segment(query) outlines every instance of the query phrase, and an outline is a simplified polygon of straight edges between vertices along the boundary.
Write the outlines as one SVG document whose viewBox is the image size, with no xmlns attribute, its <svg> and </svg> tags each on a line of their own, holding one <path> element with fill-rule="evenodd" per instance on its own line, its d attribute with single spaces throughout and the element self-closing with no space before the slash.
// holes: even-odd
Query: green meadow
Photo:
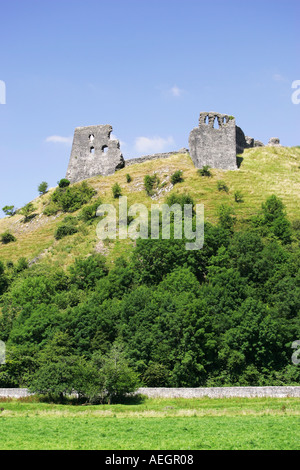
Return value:
<svg viewBox="0 0 300 470">
<path fill-rule="evenodd" d="M 145 399 L 136 404 L 110 405 L 62 405 L 34 402 L 4 401 L 0 402 L 0 450 L 299 450 L 300 418 L 300 399 L 294 398 L 275 399 L 267 398 L 252 398 L 210 399 Z"/>
</svg>

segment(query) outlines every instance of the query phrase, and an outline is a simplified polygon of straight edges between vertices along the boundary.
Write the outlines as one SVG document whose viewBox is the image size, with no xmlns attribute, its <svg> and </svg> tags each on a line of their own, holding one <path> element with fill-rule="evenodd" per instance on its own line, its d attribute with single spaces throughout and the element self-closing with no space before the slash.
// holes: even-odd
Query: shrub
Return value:
<svg viewBox="0 0 300 470">
<path fill-rule="evenodd" d="M 59 210 L 59 208 L 57 204 L 51 201 L 50 202 L 44 209 L 43 212 L 44 215 L 49 216 L 56 215 Z"/>
<path fill-rule="evenodd" d="M 101 203 L 101 201 L 99 197 L 93 204 L 83 207 L 78 217 L 78 219 L 86 223 L 90 222 L 94 219 L 96 218 L 96 213 L 98 208 Z"/>
<path fill-rule="evenodd" d="M 99 368 L 99 376 L 101 385 L 100 394 L 101 397 L 106 397 L 108 403 L 120 401 L 129 393 L 136 391 L 140 385 L 139 376 L 130 366 L 128 361 L 124 353 L 122 345 L 116 342 L 112 344 L 111 351 L 101 358 L 96 352 L 93 357 L 93 361 L 96 367 Z"/>
<path fill-rule="evenodd" d="M 87 204 L 90 200 L 97 192 L 84 181 L 81 184 L 75 185 L 71 187 L 67 186 L 62 188 L 62 187 L 57 188 L 52 195 L 51 201 L 55 203 L 58 209 L 64 212 L 74 212 L 79 209 L 85 204 Z"/>
<path fill-rule="evenodd" d="M 107 275 L 108 271 L 106 265 L 106 260 L 101 254 L 95 254 L 84 259 L 77 258 L 73 265 L 69 268 L 70 272 L 71 281 L 72 285 L 74 285 L 79 289 L 94 289 L 96 285 L 99 280 Z"/>
<path fill-rule="evenodd" d="M 202 169 L 198 169 L 198 171 L 197 171 L 200 176 L 204 176 L 211 177 L 212 175 L 212 174 L 209 169 L 210 167 L 208 165 L 204 165 Z"/>
<path fill-rule="evenodd" d="M 113 196 L 114 198 L 118 198 L 122 195 L 122 191 L 120 186 L 117 182 L 113 185 L 112 190 Z"/>
<path fill-rule="evenodd" d="M 127 183 L 129 183 L 133 180 L 132 179 L 130 175 L 131 174 L 126 174 L 126 179 Z"/>
<path fill-rule="evenodd" d="M 235 191 L 234 196 L 235 202 L 239 203 L 243 202 L 243 195 L 241 191 L 240 190 L 236 190 L 238 191 Z"/>
<path fill-rule="evenodd" d="M 75 217 L 69 216 L 68 216 L 59 224 L 57 228 L 54 236 L 56 240 L 60 240 L 66 236 L 72 235 L 78 232 L 78 228 L 77 227 L 78 221 Z"/>
<path fill-rule="evenodd" d="M 8 230 L 3 233 L 2 233 L 0 237 L 3 244 L 7 244 L 11 242 L 15 242 L 16 241 L 16 237 L 9 231 Z"/>
<path fill-rule="evenodd" d="M 38 186 L 38 190 L 40 194 L 40 195 L 44 195 L 47 192 L 48 188 L 48 183 L 44 181 L 45 182 L 43 182 Z"/>
<path fill-rule="evenodd" d="M 183 210 L 184 206 L 184 205 L 191 204 L 194 206 L 195 203 L 194 202 L 193 198 L 188 194 L 178 194 L 174 193 L 167 197 L 166 202 L 169 206 L 172 206 L 174 204 L 179 204 L 182 208 Z"/>
<path fill-rule="evenodd" d="M 34 212 L 36 209 L 33 204 L 33 203 L 29 202 L 31 203 L 26 204 L 20 211 L 21 214 L 24 215 L 24 222 L 27 222 L 33 218 L 36 214 L 34 214 Z"/>
<path fill-rule="evenodd" d="M 151 176 L 150 175 L 146 175 L 144 178 L 144 187 L 146 191 L 147 195 L 152 196 L 154 193 L 154 187 L 158 185 L 159 183 L 159 179 L 157 175 L 155 174 Z"/>
<path fill-rule="evenodd" d="M 59 189 L 60 188 L 65 188 L 69 186 L 70 185 L 70 181 L 68 179 L 64 178 L 62 179 L 58 182 Z"/>
<path fill-rule="evenodd" d="M 223 191 L 227 193 L 229 192 L 229 189 L 225 182 L 223 180 L 219 180 L 218 182 L 217 180 L 217 187 L 219 191 Z"/>
<path fill-rule="evenodd" d="M 184 181 L 184 180 L 182 176 L 183 173 L 182 170 L 177 170 L 176 172 L 172 174 L 171 179 L 171 183 L 174 185 L 183 181 Z"/>
<path fill-rule="evenodd" d="M 15 267 L 15 271 L 18 273 L 23 271 L 29 267 L 28 262 L 26 259 L 26 258 L 23 257 L 19 259 Z"/>
<path fill-rule="evenodd" d="M 271 195 L 271 196 L 267 198 L 266 202 L 262 204 L 262 208 L 264 219 L 264 223 L 267 224 L 271 224 L 279 217 L 283 217 L 286 215 L 284 205 L 280 199 L 275 195 Z"/>
<path fill-rule="evenodd" d="M 228 230 L 233 231 L 234 223 L 235 225 L 236 220 L 234 216 L 234 210 L 229 206 L 225 204 L 223 204 L 219 207 L 218 211 L 219 219 L 219 225 L 224 229 Z"/>
</svg>

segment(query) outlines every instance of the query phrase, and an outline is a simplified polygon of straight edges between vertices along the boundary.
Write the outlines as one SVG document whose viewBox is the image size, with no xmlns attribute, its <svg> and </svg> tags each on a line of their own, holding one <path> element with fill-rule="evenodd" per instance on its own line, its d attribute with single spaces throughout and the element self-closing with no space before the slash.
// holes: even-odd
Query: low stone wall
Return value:
<svg viewBox="0 0 300 470">
<path fill-rule="evenodd" d="M 243 397 L 247 398 L 258 397 L 283 398 L 290 397 L 296 397 L 300 398 L 300 386 L 269 386 L 264 387 L 223 387 L 201 388 L 141 388 L 137 390 L 136 394 L 141 394 L 151 398 L 201 398 L 205 397 L 214 398 L 222 398 Z M 23 398 L 31 395 L 26 388 L 12 389 L 0 389 L 0 398 Z"/>
<path fill-rule="evenodd" d="M 188 154 L 188 150 L 186 149 L 180 149 L 179 151 L 175 151 L 166 153 L 161 153 L 149 155 L 131 159 L 125 160 L 125 167 L 127 167 L 136 164 L 145 163 L 143 162 L 159 159 L 168 158 L 174 155 L 183 154 Z"/>
<path fill-rule="evenodd" d="M 300 386 L 272 386 L 268 387 L 222 387 L 200 388 L 139 388 L 138 393 L 145 395 L 150 398 L 203 398 L 201 397 L 218 398 L 245 397 L 276 397 L 280 398 L 287 397 L 300 397 Z"/>
<path fill-rule="evenodd" d="M 0 398 L 23 398 L 31 395 L 26 388 L 5 388 L 7 389 L 2 388 L 1 390 L 0 388 Z"/>
</svg>

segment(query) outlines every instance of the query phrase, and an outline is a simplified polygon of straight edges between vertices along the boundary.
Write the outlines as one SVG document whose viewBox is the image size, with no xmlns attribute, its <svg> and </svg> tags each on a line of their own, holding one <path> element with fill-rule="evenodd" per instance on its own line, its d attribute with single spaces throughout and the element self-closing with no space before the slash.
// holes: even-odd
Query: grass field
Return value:
<svg viewBox="0 0 300 470">
<path fill-rule="evenodd" d="M 34 402 L 4 401 L 0 402 L 0 450 L 6 450 L 97 450 L 250 450 L 300 450 L 300 399 L 294 398 L 277 399 L 265 398 L 253 398 L 209 399 L 202 399 L 146 399 L 137 404 L 85 406 L 76 405 L 59 405 Z"/>
</svg>

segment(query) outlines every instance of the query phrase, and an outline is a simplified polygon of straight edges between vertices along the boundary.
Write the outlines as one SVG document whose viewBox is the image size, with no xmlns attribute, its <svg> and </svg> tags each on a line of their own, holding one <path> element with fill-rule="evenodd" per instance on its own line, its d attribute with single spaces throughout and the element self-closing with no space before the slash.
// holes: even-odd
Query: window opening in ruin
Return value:
<svg viewBox="0 0 300 470">
<path fill-rule="evenodd" d="M 102 152 L 106 154 L 108 151 L 108 146 L 104 145 L 102 148 Z"/>
<path fill-rule="evenodd" d="M 90 153 L 93 154 L 95 153 L 95 148 L 94 147 L 90 147 Z"/>
<path fill-rule="evenodd" d="M 215 117 L 213 126 L 215 129 L 219 129 L 220 128 L 218 119 L 219 118 Z"/>
<path fill-rule="evenodd" d="M 90 137 L 89 138 L 90 142 L 93 142 L 94 140 L 94 135 L 92 134 L 88 136 Z"/>
</svg>

